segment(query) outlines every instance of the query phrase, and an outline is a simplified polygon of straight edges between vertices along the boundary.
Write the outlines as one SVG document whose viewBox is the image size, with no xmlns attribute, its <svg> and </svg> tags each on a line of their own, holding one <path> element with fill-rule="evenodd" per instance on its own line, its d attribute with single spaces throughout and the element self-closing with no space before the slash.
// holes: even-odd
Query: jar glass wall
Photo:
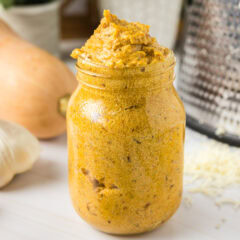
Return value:
<svg viewBox="0 0 240 240">
<path fill-rule="evenodd" d="M 84 60 L 78 62 L 78 74 L 79 86 L 70 100 L 67 117 L 68 129 L 69 177 L 70 194 L 76 211 L 85 220 L 99 230 L 110 233 L 119 234 L 134 234 L 152 230 L 167 220 L 175 212 L 179 205 L 182 193 L 183 163 L 184 134 L 185 130 L 185 114 L 183 106 L 173 86 L 175 59 L 171 51 L 165 61 L 150 65 L 145 67 L 116 69 L 95 65 Z"/>
</svg>

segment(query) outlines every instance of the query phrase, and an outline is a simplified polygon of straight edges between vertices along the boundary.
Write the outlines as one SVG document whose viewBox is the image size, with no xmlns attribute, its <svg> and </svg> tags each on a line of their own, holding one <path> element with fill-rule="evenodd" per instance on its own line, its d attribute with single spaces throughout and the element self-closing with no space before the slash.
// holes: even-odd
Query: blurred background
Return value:
<svg viewBox="0 0 240 240">
<path fill-rule="evenodd" d="M 183 4 L 183 0 L 173 0 L 173 4 L 168 4 L 168 0 L 152 0 L 147 2 L 143 0 L 132 0 L 130 5 L 128 0 L 117 1 L 113 0 L 41 0 L 37 1 L 9 0 L 1 0 L 3 6 L 0 12 L 0 17 L 4 19 L 10 26 L 24 38 L 58 56 L 64 57 L 69 56 L 71 50 L 84 44 L 85 40 L 91 35 L 99 23 L 104 9 L 110 9 L 113 13 L 126 20 L 143 22 L 151 26 L 151 34 L 156 37 L 161 44 L 170 48 L 174 48 L 182 26 L 181 14 Z"/>
</svg>

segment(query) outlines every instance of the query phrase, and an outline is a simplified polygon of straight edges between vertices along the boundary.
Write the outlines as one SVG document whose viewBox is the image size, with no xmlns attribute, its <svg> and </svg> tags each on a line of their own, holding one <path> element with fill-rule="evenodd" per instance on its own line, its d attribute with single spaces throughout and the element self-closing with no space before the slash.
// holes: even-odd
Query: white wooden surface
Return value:
<svg viewBox="0 0 240 240">
<path fill-rule="evenodd" d="M 154 239 L 159 240 L 208 240 L 212 239 L 221 240 L 236 240 L 240 239 L 240 211 L 235 210 L 230 206 L 225 206 L 219 209 L 214 204 L 212 200 L 200 195 L 194 195 L 192 207 L 188 207 L 183 203 L 175 215 L 166 223 L 155 231 L 146 234 L 129 237 L 112 236 L 97 231 L 87 224 L 74 212 L 69 196 L 67 178 L 67 159 L 66 136 L 64 135 L 52 140 L 41 142 L 42 148 L 41 156 L 31 171 L 18 176 L 6 187 L 0 191 L 0 240 L 63 240 L 111 240 L 146 239 L 150 240 Z M 200 136 L 193 132 L 187 129 L 186 144 L 186 151 L 189 151 L 198 146 Z"/>
</svg>

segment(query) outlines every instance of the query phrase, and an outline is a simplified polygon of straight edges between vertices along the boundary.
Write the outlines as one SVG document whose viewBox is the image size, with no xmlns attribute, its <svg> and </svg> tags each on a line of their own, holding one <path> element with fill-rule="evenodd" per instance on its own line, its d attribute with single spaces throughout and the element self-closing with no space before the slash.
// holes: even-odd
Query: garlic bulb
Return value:
<svg viewBox="0 0 240 240">
<path fill-rule="evenodd" d="M 35 161 L 36 161 L 39 155 L 40 151 L 40 145 L 37 139 L 27 130 L 21 126 L 17 124 L 10 122 L 0 120 L 0 188 L 4 186 L 11 181 L 15 174 L 21 173 L 26 171 L 30 169 Z"/>
</svg>

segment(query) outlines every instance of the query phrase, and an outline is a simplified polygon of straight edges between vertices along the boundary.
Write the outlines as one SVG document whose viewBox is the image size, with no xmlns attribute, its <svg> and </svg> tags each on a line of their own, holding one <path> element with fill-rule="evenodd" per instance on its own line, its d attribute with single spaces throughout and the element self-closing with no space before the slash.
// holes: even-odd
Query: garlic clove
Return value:
<svg viewBox="0 0 240 240">
<path fill-rule="evenodd" d="M 10 167 L 9 163 L 11 158 L 6 151 L 6 148 L 3 142 L 0 140 L 0 173 L 0 188 L 4 186 L 9 182 L 11 181 L 14 175 L 12 169 Z M 1 135 L 2 135 L 0 131 L 0 138 L 1 140 Z"/>
<path fill-rule="evenodd" d="M 0 120 L 0 187 L 5 186 L 13 177 L 16 174 L 24 172 L 30 169 L 39 156 L 40 150 L 40 145 L 36 137 L 35 137 L 27 130 L 21 126 L 17 124 L 10 122 Z"/>
</svg>

